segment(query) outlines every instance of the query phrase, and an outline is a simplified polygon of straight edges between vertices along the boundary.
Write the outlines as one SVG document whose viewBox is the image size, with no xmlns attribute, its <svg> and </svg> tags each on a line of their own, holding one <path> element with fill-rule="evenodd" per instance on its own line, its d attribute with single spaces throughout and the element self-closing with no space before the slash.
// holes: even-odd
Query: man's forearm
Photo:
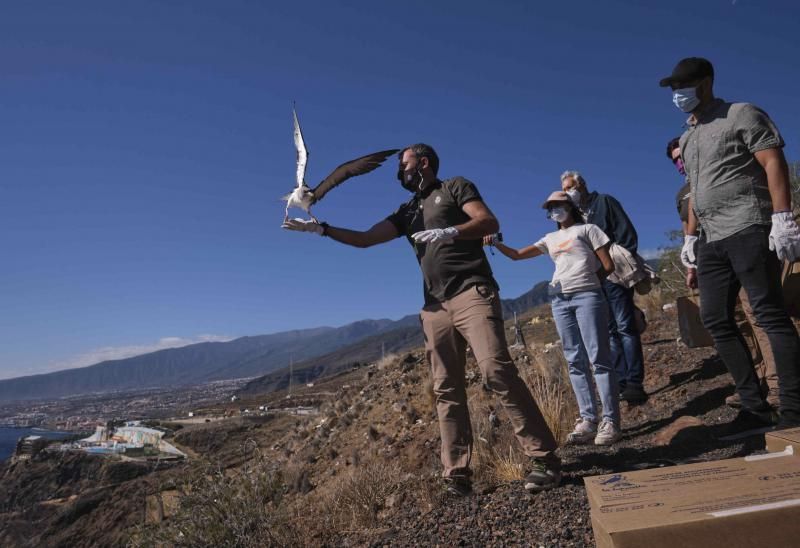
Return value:
<svg viewBox="0 0 800 548">
<path fill-rule="evenodd" d="M 685 228 L 685 235 L 696 235 L 697 231 L 697 220 L 693 208 L 693 202 L 690 196 L 688 206 L 688 221 Z"/>
<path fill-rule="evenodd" d="M 335 227 L 325 224 L 325 230 L 323 235 L 328 237 L 338 242 L 355 247 L 364 248 L 390 241 L 398 236 L 397 228 L 388 220 L 383 220 L 376 224 L 366 231 L 357 231 Z"/>
<path fill-rule="evenodd" d="M 754 153 L 754 157 L 764 170 L 767 178 L 768 189 L 772 203 L 773 212 L 790 212 L 792 207 L 791 202 L 791 189 L 787 163 L 785 157 L 781 148 L 768 148 Z"/>
<path fill-rule="evenodd" d="M 366 233 L 361 231 L 356 231 L 348 229 L 335 227 L 328 225 L 324 235 L 338 242 L 348 245 L 360 248 L 364 248 L 370 245 L 368 241 Z"/>
<path fill-rule="evenodd" d="M 791 196 L 791 190 L 788 171 L 788 166 L 782 154 L 772 158 L 763 165 L 767 176 L 768 186 L 774 212 L 792 211 Z"/>
</svg>

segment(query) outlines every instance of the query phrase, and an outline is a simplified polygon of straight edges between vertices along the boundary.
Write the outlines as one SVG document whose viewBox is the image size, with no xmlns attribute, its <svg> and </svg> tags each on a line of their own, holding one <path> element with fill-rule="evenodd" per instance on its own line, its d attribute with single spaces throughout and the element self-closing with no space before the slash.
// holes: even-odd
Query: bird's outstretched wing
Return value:
<svg viewBox="0 0 800 548">
<path fill-rule="evenodd" d="M 316 202 L 320 200 L 328 191 L 337 186 L 349 178 L 367 173 L 376 169 L 390 156 L 398 152 L 400 149 L 392 149 L 373 153 L 342 164 L 339 166 L 316 187 L 312 191 Z"/>
<path fill-rule="evenodd" d="M 308 153 L 303 137 L 298 118 L 295 110 L 293 107 L 294 133 L 294 140 L 297 153 L 297 171 L 296 175 L 298 188 L 303 185 L 306 168 Z"/>
</svg>

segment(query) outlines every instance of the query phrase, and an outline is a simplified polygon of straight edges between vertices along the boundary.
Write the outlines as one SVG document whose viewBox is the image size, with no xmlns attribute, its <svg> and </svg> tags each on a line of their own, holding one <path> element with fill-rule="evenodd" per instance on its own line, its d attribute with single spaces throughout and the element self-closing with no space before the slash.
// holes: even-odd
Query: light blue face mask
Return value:
<svg viewBox="0 0 800 548">
<path fill-rule="evenodd" d="M 682 88 L 673 91 L 673 102 L 677 108 L 686 113 L 690 113 L 699 105 L 700 101 L 696 94 L 696 90 L 695 86 L 690 88 Z"/>
</svg>

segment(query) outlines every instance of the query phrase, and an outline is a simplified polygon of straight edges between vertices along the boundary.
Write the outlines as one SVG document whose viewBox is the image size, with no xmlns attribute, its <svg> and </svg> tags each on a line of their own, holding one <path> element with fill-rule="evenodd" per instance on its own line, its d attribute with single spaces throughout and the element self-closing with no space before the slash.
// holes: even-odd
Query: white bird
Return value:
<svg viewBox="0 0 800 548">
<path fill-rule="evenodd" d="M 281 198 L 287 202 L 284 222 L 289 221 L 288 211 L 290 207 L 303 208 L 316 223 L 317 219 L 311 214 L 310 208 L 321 199 L 328 191 L 337 186 L 349 178 L 367 173 L 376 169 L 390 156 L 397 153 L 400 149 L 394 149 L 377 152 L 355 159 L 340 165 L 331 173 L 316 187 L 312 189 L 304 182 L 308 154 L 296 112 L 293 107 L 294 133 L 294 139 L 297 155 L 296 188 L 290 193 Z"/>
</svg>

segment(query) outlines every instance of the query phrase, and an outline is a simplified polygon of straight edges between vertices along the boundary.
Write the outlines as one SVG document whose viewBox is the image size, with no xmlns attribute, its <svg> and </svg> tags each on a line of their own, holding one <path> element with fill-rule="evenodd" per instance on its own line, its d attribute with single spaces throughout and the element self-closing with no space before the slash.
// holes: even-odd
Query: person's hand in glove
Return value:
<svg viewBox="0 0 800 548">
<path fill-rule="evenodd" d="M 283 228 L 289 230 L 304 232 L 312 232 L 322 236 L 324 229 L 322 225 L 313 220 L 307 220 L 300 218 L 293 218 L 285 222 L 280 226 Z"/>
<path fill-rule="evenodd" d="M 698 237 L 694 235 L 686 235 L 684 243 L 680 255 L 681 263 L 687 268 L 693 269 L 697 267 L 696 254 L 696 246 Z"/>
<path fill-rule="evenodd" d="M 772 227 L 769 236 L 769 249 L 775 251 L 779 260 L 796 261 L 800 256 L 800 228 L 795 221 L 791 212 L 786 211 L 772 214 Z"/>
<path fill-rule="evenodd" d="M 439 228 L 426 230 L 412 234 L 412 239 L 417 243 L 422 243 L 445 242 L 452 241 L 459 233 L 455 227 L 448 227 L 443 229 Z"/>
</svg>

